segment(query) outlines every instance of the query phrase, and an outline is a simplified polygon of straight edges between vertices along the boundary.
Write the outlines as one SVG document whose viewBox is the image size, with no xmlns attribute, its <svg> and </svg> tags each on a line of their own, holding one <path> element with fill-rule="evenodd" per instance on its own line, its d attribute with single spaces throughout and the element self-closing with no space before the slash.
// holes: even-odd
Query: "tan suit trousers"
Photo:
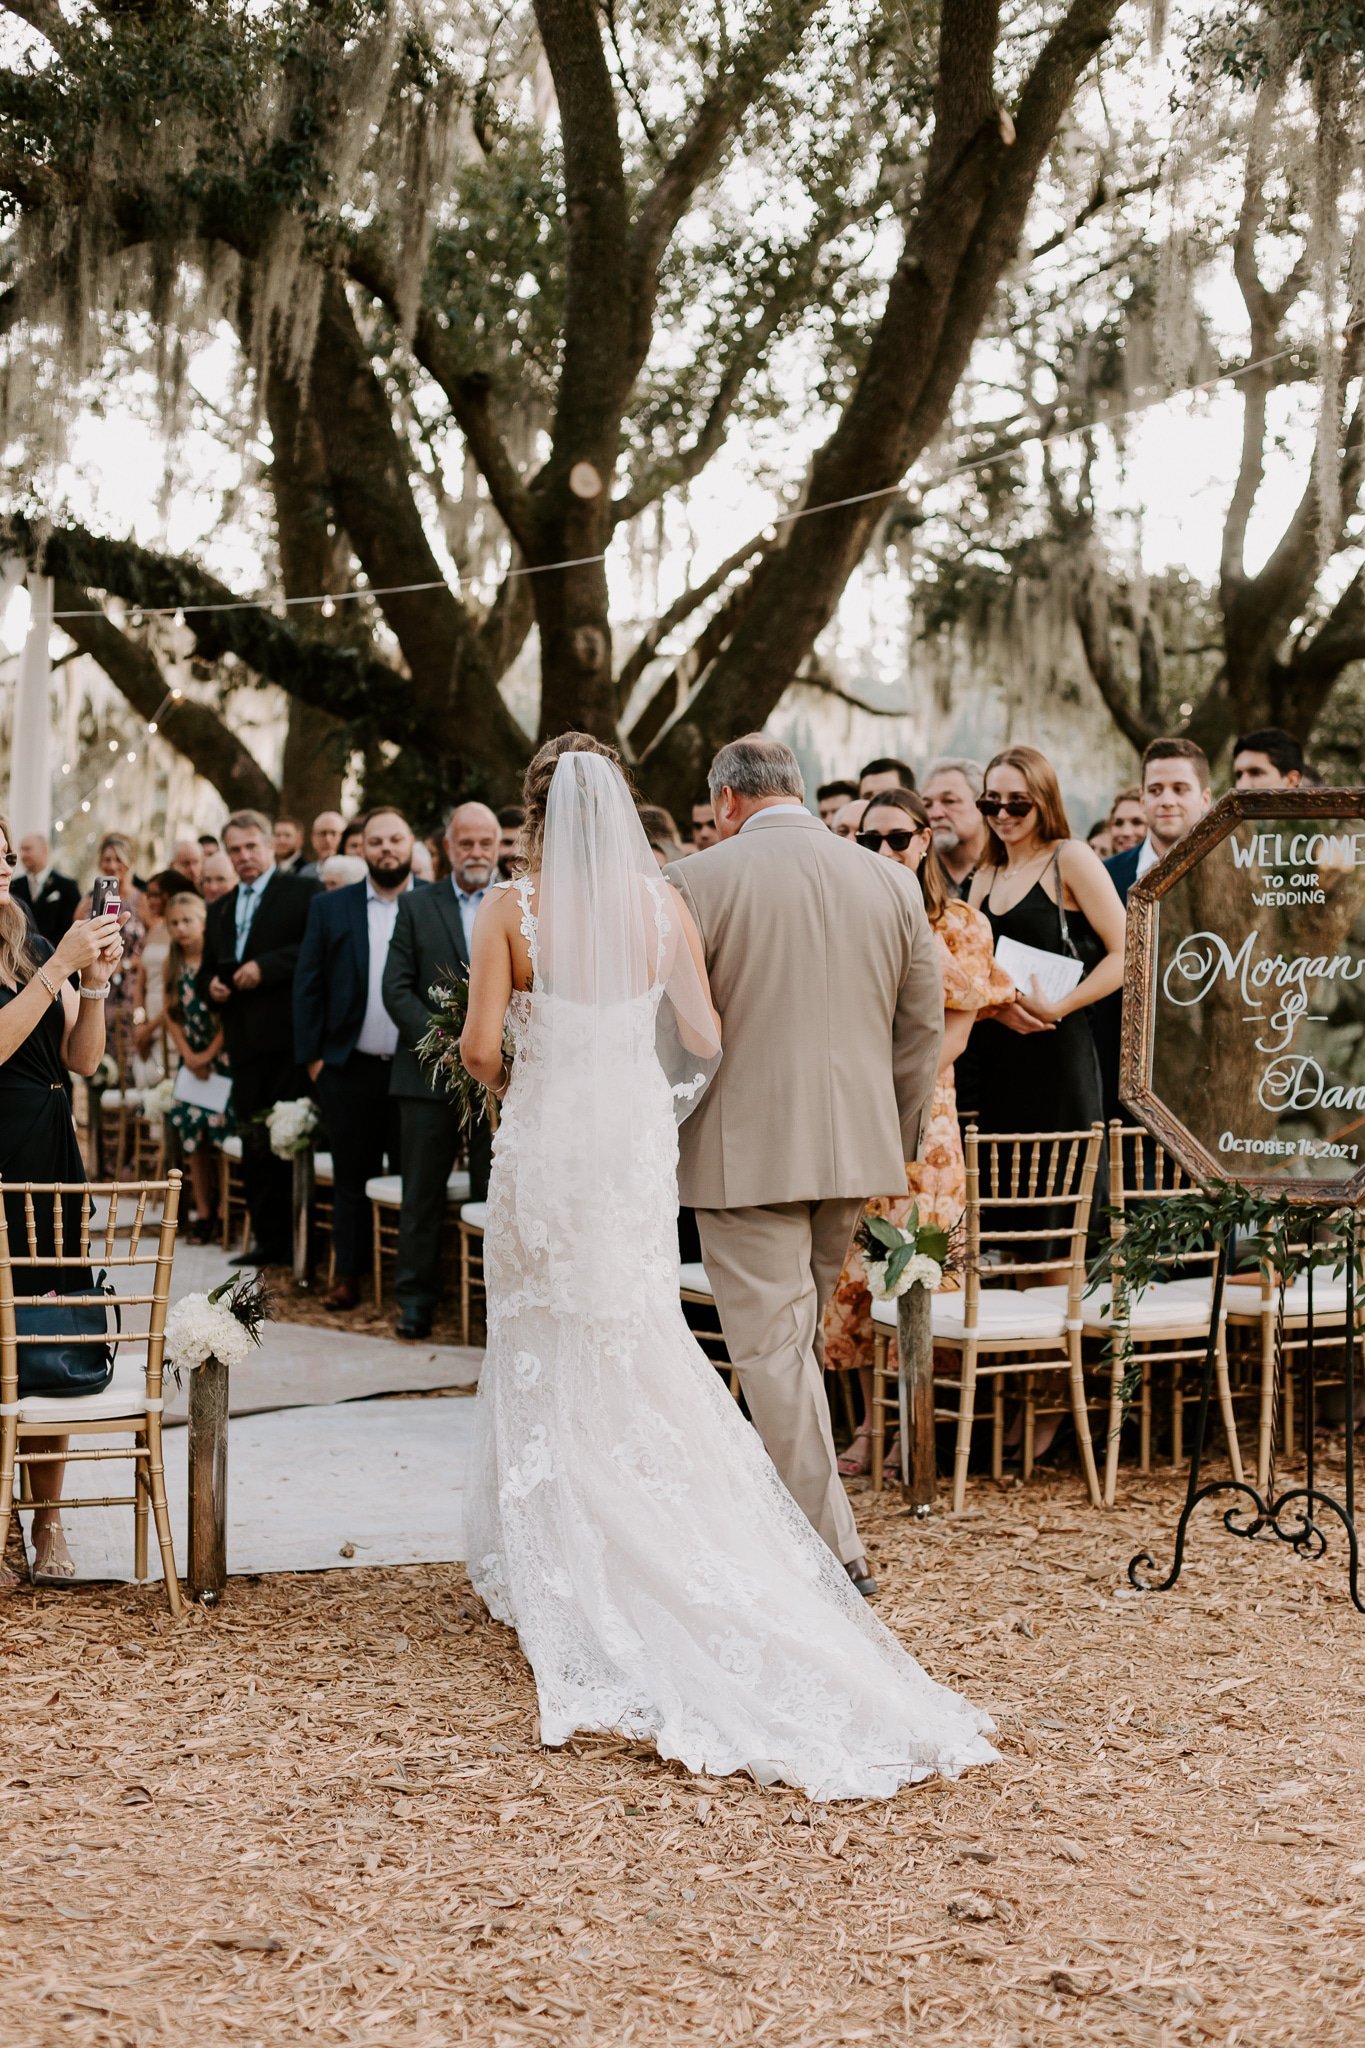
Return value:
<svg viewBox="0 0 1365 2048">
<path fill-rule="evenodd" d="M 713 1288 L 730 1359 L 738 1373 L 749 1412 L 782 1479 L 805 1514 L 836 1555 L 847 1564 L 865 1555 L 838 1470 L 822 1373 L 822 1317 L 835 1286 L 864 1203 L 838 1198 L 759 1207 L 697 1210 L 696 1215 L 706 1272 Z"/>
</svg>

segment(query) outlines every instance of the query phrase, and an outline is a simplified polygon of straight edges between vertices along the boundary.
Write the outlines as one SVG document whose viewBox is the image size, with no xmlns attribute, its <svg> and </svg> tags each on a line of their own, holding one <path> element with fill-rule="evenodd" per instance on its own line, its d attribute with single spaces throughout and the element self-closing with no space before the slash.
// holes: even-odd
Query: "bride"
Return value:
<svg viewBox="0 0 1365 2048">
<path fill-rule="evenodd" d="M 542 1742 L 556 1747 L 581 1730 L 647 1740 L 689 1769 L 789 1784 L 820 1800 L 890 1795 L 907 1783 L 995 1759 L 988 1718 L 927 1676 L 877 1619 L 783 1486 L 760 1441 L 686 1327 L 678 1295 L 676 1125 L 698 1101 L 720 1057 L 720 1033 L 695 928 L 683 901 L 660 876 L 616 755 L 588 736 L 569 733 L 541 748 L 525 778 L 527 877 L 486 899 L 475 927 L 463 1058 L 471 1073 L 502 1097 L 484 1239 L 489 1342 L 477 1400 L 480 1425 L 467 1519 L 470 1579 L 494 1616 L 515 1626 L 536 1678 Z"/>
</svg>

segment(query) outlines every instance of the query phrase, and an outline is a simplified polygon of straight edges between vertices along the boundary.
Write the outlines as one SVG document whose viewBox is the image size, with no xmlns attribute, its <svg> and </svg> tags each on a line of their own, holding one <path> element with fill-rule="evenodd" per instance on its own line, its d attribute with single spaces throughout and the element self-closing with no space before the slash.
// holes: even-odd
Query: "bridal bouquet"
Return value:
<svg viewBox="0 0 1365 2048">
<path fill-rule="evenodd" d="M 260 1344 L 262 1327 L 271 1315 L 271 1300 L 259 1273 L 237 1275 L 208 1294 L 192 1293 L 183 1297 L 170 1308 L 165 1324 L 165 1357 L 178 1385 L 182 1371 L 194 1371 L 212 1362 L 230 1368 L 243 1363 L 253 1347 Z"/>
<path fill-rule="evenodd" d="M 433 984 L 427 992 L 432 1012 L 429 1028 L 416 1047 L 417 1057 L 434 1081 L 442 1083 L 453 1101 L 462 1133 L 469 1134 L 480 1117 L 487 1115 L 492 1099 L 488 1091 L 469 1074 L 461 1059 L 459 1047 L 468 1012 L 469 985 L 466 976 L 453 974 L 449 980 Z M 509 1033 L 504 1033 L 503 1053 L 510 1069 L 515 1049 Z"/>
<path fill-rule="evenodd" d="M 917 1283 L 932 1292 L 939 1287 L 945 1274 L 959 1270 L 961 1262 L 958 1231 L 950 1233 L 935 1225 L 920 1225 L 918 1204 L 913 1205 L 903 1226 L 873 1215 L 865 1216 L 854 1239 L 863 1255 L 869 1290 L 876 1300 L 896 1300 Z"/>
<path fill-rule="evenodd" d="M 320 1123 L 319 1111 L 308 1097 L 276 1102 L 264 1115 L 272 1152 L 280 1158 L 289 1159 L 307 1150 Z"/>
</svg>

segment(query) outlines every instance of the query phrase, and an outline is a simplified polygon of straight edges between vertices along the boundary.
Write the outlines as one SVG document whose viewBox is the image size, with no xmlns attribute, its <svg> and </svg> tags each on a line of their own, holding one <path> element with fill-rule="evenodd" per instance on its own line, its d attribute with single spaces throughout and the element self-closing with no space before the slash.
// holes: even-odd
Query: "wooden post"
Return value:
<svg viewBox="0 0 1365 2048">
<path fill-rule="evenodd" d="M 919 1283 L 908 1288 L 898 1301 L 899 1392 L 902 1482 L 907 1488 L 911 1506 L 919 1514 L 928 1514 L 935 1498 L 937 1478 L 933 1404 L 932 1292 Z"/>
<path fill-rule="evenodd" d="M 188 1438 L 188 1574 L 191 1596 L 205 1605 L 217 1605 L 226 1587 L 227 1462 L 229 1406 L 229 1376 L 227 1367 L 212 1358 L 190 1374 Z"/>
<path fill-rule="evenodd" d="M 311 1240 L 311 1216 L 314 1197 L 314 1148 L 311 1143 L 293 1155 L 293 1276 L 297 1286 L 306 1290 L 311 1284 L 312 1261 Z"/>
</svg>

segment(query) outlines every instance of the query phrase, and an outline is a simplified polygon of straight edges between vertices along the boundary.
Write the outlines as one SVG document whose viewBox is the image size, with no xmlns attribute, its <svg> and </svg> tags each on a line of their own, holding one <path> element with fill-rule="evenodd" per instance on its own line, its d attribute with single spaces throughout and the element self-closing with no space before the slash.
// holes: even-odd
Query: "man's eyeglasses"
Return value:
<svg viewBox="0 0 1365 2048">
<path fill-rule="evenodd" d="M 988 795 L 976 799 L 976 807 L 981 815 L 988 819 L 1002 814 L 1017 819 L 1025 817 L 1037 807 L 1032 800 L 1021 798 L 1004 799 Z"/>
<path fill-rule="evenodd" d="M 858 845 L 874 853 L 879 852 L 884 843 L 893 853 L 901 854 L 908 850 L 920 833 L 909 830 L 895 830 L 886 833 L 870 830 L 856 835 Z"/>
</svg>

